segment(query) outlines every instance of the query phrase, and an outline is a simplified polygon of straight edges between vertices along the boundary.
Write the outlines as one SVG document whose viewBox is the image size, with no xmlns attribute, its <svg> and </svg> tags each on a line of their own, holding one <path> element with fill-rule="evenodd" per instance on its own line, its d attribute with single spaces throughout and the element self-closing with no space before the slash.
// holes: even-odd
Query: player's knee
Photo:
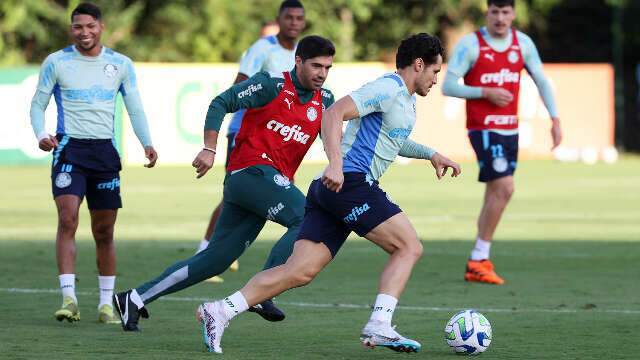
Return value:
<svg viewBox="0 0 640 360">
<path fill-rule="evenodd" d="M 319 272 L 319 269 L 315 269 L 314 267 L 302 267 L 300 268 L 294 268 L 296 269 L 291 268 L 289 272 L 290 275 L 289 280 L 293 287 L 299 287 L 304 286 L 308 284 L 313 281 L 313 280 Z"/>
<path fill-rule="evenodd" d="M 416 260 L 416 261 L 422 257 L 424 250 L 422 243 L 416 238 L 418 237 L 414 237 L 407 243 L 406 250 L 406 251 L 409 255 L 410 256 Z"/>
<path fill-rule="evenodd" d="M 59 213 L 58 222 L 59 226 L 62 231 L 75 231 L 77 228 L 79 219 L 77 213 L 63 211 Z"/>
<path fill-rule="evenodd" d="M 113 232 L 114 230 L 111 224 L 100 223 L 93 225 L 93 232 L 95 240 L 98 245 L 107 245 L 113 242 Z"/>
<path fill-rule="evenodd" d="M 499 197 L 505 202 L 510 200 L 513 194 L 515 189 L 513 183 L 509 183 L 511 184 L 507 184 L 500 189 L 499 193 Z"/>
</svg>

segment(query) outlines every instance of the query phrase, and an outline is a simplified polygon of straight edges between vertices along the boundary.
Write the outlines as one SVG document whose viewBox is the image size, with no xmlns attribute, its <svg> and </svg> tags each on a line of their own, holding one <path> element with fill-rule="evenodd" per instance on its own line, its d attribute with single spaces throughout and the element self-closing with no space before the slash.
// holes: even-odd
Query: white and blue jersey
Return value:
<svg viewBox="0 0 640 360">
<path fill-rule="evenodd" d="M 251 77 L 261 71 L 280 74 L 285 71 L 289 71 L 295 66 L 295 47 L 291 50 L 285 48 L 281 46 L 276 36 L 274 35 L 264 37 L 255 42 L 245 53 L 241 59 L 238 73 Z M 228 133 L 233 134 L 239 131 L 245 111 L 244 109 L 234 113 L 228 128 Z"/>
<path fill-rule="evenodd" d="M 73 45 L 48 56 L 42 65 L 36 93 L 33 99 L 31 109 L 31 120 L 34 133 L 39 140 L 46 136 L 44 112 L 53 94 L 58 112 L 56 134 L 78 139 L 113 139 L 116 102 L 118 91 L 122 94 L 135 133 L 143 146 L 152 146 L 147 123 L 137 88 L 136 79 L 132 61 L 127 57 L 103 46 L 100 56 L 91 57 L 82 55 Z"/>
<path fill-rule="evenodd" d="M 343 158 L 343 169 L 344 173 L 355 172 L 363 173 L 374 180 L 379 179 L 396 157 L 414 127 L 416 119 L 416 98 L 410 94 L 402 78 L 396 73 L 389 73 L 363 86 L 350 94 L 359 112 L 359 118 L 350 120 L 343 136 L 341 147 Z"/>
</svg>

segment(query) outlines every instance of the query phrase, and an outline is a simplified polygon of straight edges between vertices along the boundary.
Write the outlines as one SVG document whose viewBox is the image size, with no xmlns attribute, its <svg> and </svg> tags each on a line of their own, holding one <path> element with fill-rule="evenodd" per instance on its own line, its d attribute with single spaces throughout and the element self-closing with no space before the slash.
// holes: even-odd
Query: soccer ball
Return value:
<svg viewBox="0 0 640 360">
<path fill-rule="evenodd" d="M 454 352 L 461 354 L 477 355 L 485 351 L 490 345 L 492 338 L 492 328 L 487 318 L 480 313 L 474 310 L 463 310 L 454 315 L 448 322 L 445 327 L 445 340 Z"/>
</svg>

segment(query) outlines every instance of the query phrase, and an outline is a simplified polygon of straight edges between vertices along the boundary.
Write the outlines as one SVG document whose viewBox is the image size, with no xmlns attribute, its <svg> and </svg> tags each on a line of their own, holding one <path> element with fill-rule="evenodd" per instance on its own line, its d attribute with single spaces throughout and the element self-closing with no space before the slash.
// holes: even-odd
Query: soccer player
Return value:
<svg viewBox="0 0 640 360">
<path fill-rule="evenodd" d="M 529 37 L 511 26 L 515 16 L 513 0 L 487 0 L 486 27 L 464 37 L 456 47 L 450 59 L 443 87 L 443 94 L 466 99 L 467 125 L 469 139 L 477 157 L 480 169 L 478 181 L 486 183 L 483 205 L 478 218 L 476 242 L 466 265 L 465 280 L 500 285 L 504 283 L 504 279 L 496 274 L 493 264 L 489 258 L 493 236 L 501 217 L 514 191 L 513 175 L 517 164 L 518 142 L 518 96 L 522 69 L 526 68 L 537 86 L 551 118 L 551 135 L 554 148 L 560 144 L 562 137 L 559 117 L 551 87 L 543 72 L 543 68 L 537 49 Z"/>
<path fill-rule="evenodd" d="M 265 270 L 253 277 L 242 289 L 219 301 L 204 303 L 198 307 L 197 314 L 203 326 L 204 341 L 209 351 L 221 353 L 220 341 L 228 321 L 252 306 L 292 288 L 307 285 L 333 259 L 351 231 L 371 241 L 390 254 L 389 260 L 380 277 L 378 294 L 371 317 L 361 333 L 361 341 L 367 346 L 387 347 L 396 351 L 413 352 L 421 350 L 420 344 L 397 333 L 391 326 L 392 315 L 414 265 L 422 255 L 422 245 L 409 219 L 378 185 L 378 180 L 397 155 L 413 158 L 430 160 L 439 179 L 451 168 L 453 177 L 461 174 L 459 165 L 428 147 L 414 142 L 408 138 L 416 122 L 415 94 L 426 96 L 432 86 L 436 84 L 442 61 L 442 47 L 438 38 L 422 33 L 403 40 L 399 46 L 396 58 L 397 71 L 385 75 L 342 98 L 325 112 L 322 125 L 322 139 L 330 162 L 322 176 L 311 183 L 308 192 L 304 220 L 292 254 L 284 265 Z M 342 138 L 342 122 L 350 120 Z"/>
<path fill-rule="evenodd" d="M 55 319 L 71 322 L 81 320 L 75 289 L 75 235 L 78 225 L 79 206 L 86 195 L 96 249 L 100 298 L 98 309 L 100 323 L 119 322 L 114 317 L 111 299 L 115 282 L 116 264 L 113 234 L 118 209 L 122 207 L 120 195 L 120 176 L 121 164 L 114 140 L 114 115 L 118 91 L 122 94 L 135 133 L 144 148 L 145 155 L 149 162 L 146 167 L 153 168 L 158 156 L 152 145 L 147 123 L 137 87 L 133 63 L 129 58 L 102 45 L 100 40 L 104 25 L 100 9 L 91 3 L 81 3 L 71 13 L 71 34 L 75 44 L 52 54 L 46 58 L 41 68 L 37 89 L 31 104 L 31 123 L 41 150 L 53 151 L 52 174 L 52 190 L 58 213 L 58 225 L 56 239 L 56 256 L 63 299 L 61 308 L 55 312 Z M 45 110 L 52 94 L 58 109 L 56 136 L 49 135 L 45 130 Z"/>
<path fill-rule="evenodd" d="M 233 84 L 241 82 L 261 71 L 272 72 L 282 72 L 291 70 L 295 63 L 295 55 L 296 41 L 305 27 L 305 17 L 304 8 L 301 2 L 297 0 L 286 0 L 281 3 L 275 25 L 278 29 L 276 35 L 266 35 L 254 43 L 246 52 L 241 59 L 238 74 Z M 227 135 L 227 163 L 234 146 L 234 139 L 240 128 L 245 112 L 244 108 L 234 114 L 228 128 Z M 214 231 L 216 223 L 221 211 L 224 198 L 213 211 L 203 239 L 199 244 L 198 252 L 206 248 Z M 237 270 L 238 264 L 236 260 L 231 266 L 230 270 Z M 217 276 L 209 280 L 213 282 L 222 282 L 221 278 Z"/>
<path fill-rule="evenodd" d="M 296 50 L 295 66 L 290 72 L 272 73 L 261 72 L 223 92 L 212 101 L 207 114 L 204 135 L 204 147 L 193 162 L 199 178 L 205 175 L 213 164 L 219 128 L 225 115 L 243 108 L 248 109 L 236 139 L 236 147 L 230 157 L 224 184 L 224 205 L 210 244 L 206 249 L 190 258 L 171 265 L 160 276 L 133 289 L 116 295 L 113 300 L 122 317 L 124 331 L 137 331 L 139 316 L 149 317 L 145 306 L 160 297 L 180 290 L 223 272 L 256 238 L 268 219 L 287 227 L 287 231 L 272 248 L 266 268 L 282 265 L 290 255 L 304 215 L 304 196 L 290 181 L 320 130 L 323 109 L 330 106 L 334 100 L 331 92 L 321 88 L 332 65 L 335 49 L 330 41 L 318 36 L 307 36 L 300 41 Z M 264 307 L 271 297 L 258 303 Z M 268 318 L 261 314 L 267 321 L 282 320 Z"/>
</svg>

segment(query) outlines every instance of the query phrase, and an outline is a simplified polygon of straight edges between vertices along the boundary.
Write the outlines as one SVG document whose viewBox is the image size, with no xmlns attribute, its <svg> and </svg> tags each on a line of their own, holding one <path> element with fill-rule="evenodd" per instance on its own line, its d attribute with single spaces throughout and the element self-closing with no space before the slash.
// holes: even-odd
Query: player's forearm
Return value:
<svg viewBox="0 0 640 360">
<path fill-rule="evenodd" d="M 321 135 L 325 152 L 331 165 L 342 168 L 342 155 L 341 151 L 342 131 L 342 118 L 335 108 L 332 107 L 323 113 L 321 129 Z"/>
<path fill-rule="evenodd" d="M 50 95 L 44 92 L 40 91 L 36 91 L 31 103 L 30 113 L 31 123 L 32 128 L 36 137 L 39 141 L 48 136 L 48 134 L 45 129 L 45 111 L 47 107 L 50 97 Z"/>
<path fill-rule="evenodd" d="M 535 74 L 531 73 L 532 77 L 538 88 L 538 90 L 545 106 L 547 109 L 551 118 L 558 118 L 558 113 L 554 95 L 553 90 L 550 83 L 546 77 L 542 74 Z"/>
<path fill-rule="evenodd" d="M 436 152 L 436 150 L 424 145 L 415 142 L 410 139 L 406 139 L 404 143 L 399 152 L 399 155 L 405 157 L 410 158 L 430 160 Z"/>
<path fill-rule="evenodd" d="M 446 75 L 445 80 L 442 87 L 442 91 L 445 96 L 449 96 L 467 99 L 475 99 L 482 98 L 483 96 L 482 88 L 480 87 L 467 86 L 459 82 L 460 77 L 455 74 L 449 71 Z"/>
<path fill-rule="evenodd" d="M 215 130 L 206 130 L 205 128 L 204 135 L 204 148 L 215 150 L 217 145 L 217 141 L 219 132 Z"/>
<path fill-rule="evenodd" d="M 226 106 L 222 98 L 218 95 L 210 104 L 206 116 L 204 130 L 205 128 L 205 133 L 210 130 L 217 132 L 219 132 L 222 123 L 227 112 Z"/>
<path fill-rule="evenodd" d="M 147 120 L 142 104 L 139 93 L 136 91 L 129 91 L 123 98 L 131 123 L 133 129 L 136 136 L 144 148 L 145 147 L 152 146 L 152 142 Z"/>
</svg>

